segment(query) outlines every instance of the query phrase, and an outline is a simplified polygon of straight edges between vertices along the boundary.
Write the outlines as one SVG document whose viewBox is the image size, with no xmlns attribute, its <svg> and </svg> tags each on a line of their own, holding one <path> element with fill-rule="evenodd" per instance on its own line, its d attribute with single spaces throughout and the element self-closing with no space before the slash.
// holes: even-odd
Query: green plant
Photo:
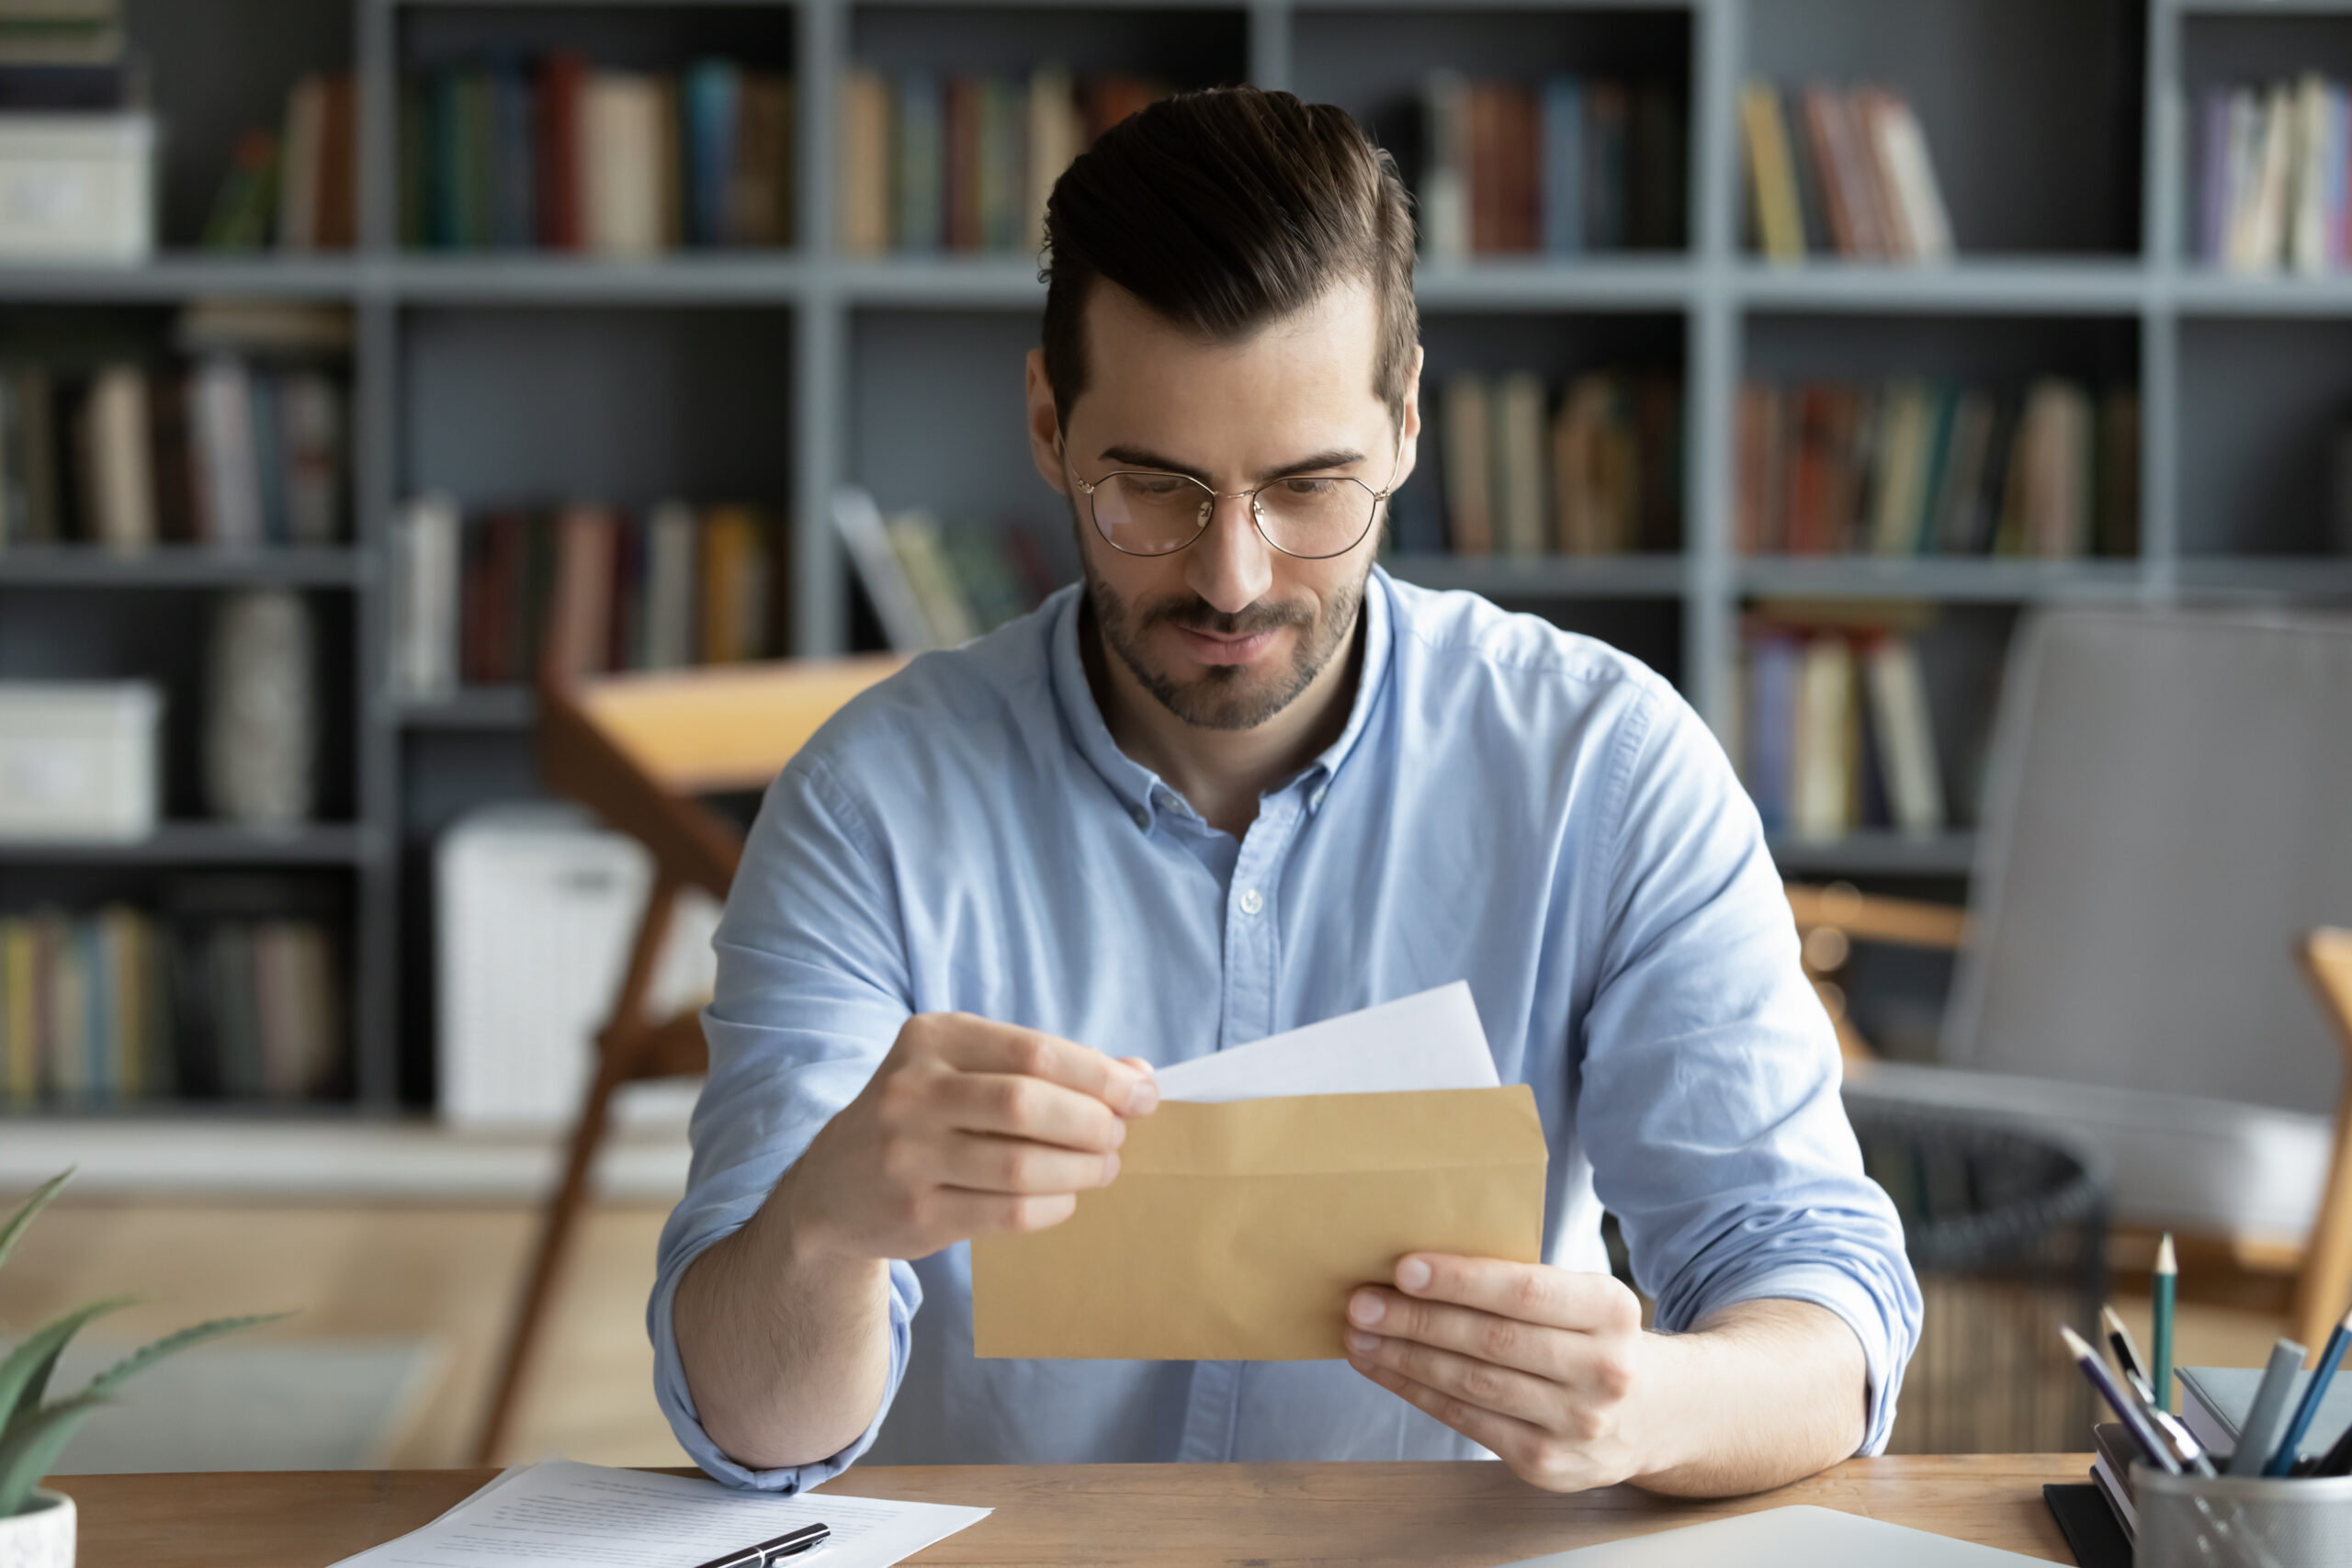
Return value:
<svg viewBox="0 0 2352 1568">
<path fill-rule="evenodd" d="M 32 1493 L 84 1419 L 129 1378 L 170 1355 L 207 1340 L 289 1314 L 280 1314 L 218 1319 L 197 1325 L 146 1345 L 96 1375 L 78 1393 L 45 1404 L 50 1380 L 61 1354 L 75 1334 L 88 1322 L 133 1303 L 136 1298 L 121 1295 L 86 1303 L 28 1335 L 0 1362 L 0 1520 L 26 1511 Z M 0 1267 L 40 1212 L 62 1190 L 74 1172 L 69 1168 L 34 1191 L 0 1227 Z"/>
</svg>

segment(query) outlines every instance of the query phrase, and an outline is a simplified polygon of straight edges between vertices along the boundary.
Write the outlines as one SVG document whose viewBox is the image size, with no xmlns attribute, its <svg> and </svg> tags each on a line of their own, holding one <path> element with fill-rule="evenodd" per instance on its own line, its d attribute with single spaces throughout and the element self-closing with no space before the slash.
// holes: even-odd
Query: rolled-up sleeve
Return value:
<svg viewBox="0 0 2352 1568">
<path fill-rule="evenodd" d="M 756 820 L 716 937 L 717 977 L 714 999 L 702 1015 L 711 1069 L 695 1113 L 688 1190 L 662 1230 L 649 1314 L 658 1402 L 683 1447 L 709 1475 L 734 1484 L 790 1493 L 836 1476 L 870 1447 L 903 1377 L 921 1288 L 905 1262 L 890 1264 L 888 1382 L 874 1423 L 850 1446 L 816 1464 L 754 1472 L 727 1457 L 702 1427 L 681 1363 L 673 1325 L 673 1304 L 680 1278 L 707 1247 L 744 1225 L 824 1124 L 863 1089 L 910 1014 L 902 930 L 880 840 L 822 763 L 796 761 L 771 786 Z"/>
<path fill-rule="evenodd" d="M 1833 1027 L 1802 973 L 1792 916 L 1756 813 L 1718 745 L 1685 703 L 1661 686 L 1650 695 L 1645 720 L 1628 725 L 1608 784 L 1617 797 L 1610 875 L 1592 886 L 1602 944 L 1583 1024 L 1575 1124 L 1593 1164 L 1596 1195 L 1619 1218 L 1639 1286 L 1656 1301 L 1658 1326 L 1679 1332 L 1730 1303 L 1766 1297 L 1811 1302 L 1838 1315 L 1854 1332 L 1867 1361 L 1870 1414 L 1862 1453 L 1881 1452 L 1892 1427 L 1904 1369 L 1918 1335 L 1923 1308 L 1895 1209 L 1866 1174 L 1838 1093 L 1842 1070 Z"/>
</svg>

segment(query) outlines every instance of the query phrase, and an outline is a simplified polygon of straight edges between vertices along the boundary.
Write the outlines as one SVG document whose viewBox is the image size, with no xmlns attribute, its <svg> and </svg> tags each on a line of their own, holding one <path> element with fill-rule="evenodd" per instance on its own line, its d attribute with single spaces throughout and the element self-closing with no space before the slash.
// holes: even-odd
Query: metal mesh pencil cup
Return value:
<svg viewBox="0 0 2352 1568">
<path fill-rule="evenodd" d="M 2352 1568 L 2352 1477 L 2301 1480 L 2171 1475 L 2135 1461 L 2132 1476 L 2136 1514 L 2135 1568 Z"/>
</svg>

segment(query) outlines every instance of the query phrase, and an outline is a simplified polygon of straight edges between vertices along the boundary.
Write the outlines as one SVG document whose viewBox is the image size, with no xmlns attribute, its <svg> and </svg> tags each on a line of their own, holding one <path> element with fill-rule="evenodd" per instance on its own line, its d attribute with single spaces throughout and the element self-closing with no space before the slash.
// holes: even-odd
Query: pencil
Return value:
<svg viewBox="0 0 2352 1568">
<path fill-rule="evenodd" d="M 2177 1265 L 2173 1235 L 2168 1230 L 2162 1236 L 2156 1258 L 2153 1285 L 2153 1339 L 2154 1358 L 2151 1380 L 2157 1408 L 2169 1412 L 2173 1409 L 2172 1385 L 2174 1318 Z"/>
<path fill-rule="evenodd" d="M 2102 1318 L 2108 1340 L 2120 1368 L 2126 1375 L 2147 1382 L 2147 1369 L 2140 1359 L 2135 1344 L 2123 1322 L 2110 1306 L 2102 1307 Z"/>
<path fill-rule="evenodd" d="M 2352 1312 L 2332 1332 L 2277 1449 L 2263 1470 L 2265 1477 L 2286 1477 L 2291 1473 L 2305 1438 L 2330 1383 L 2352 1342 Z"/>
<path fill-rule="evenodd" d="M 2133 1398 L 2115 1382 L 2094 1349 L 2069 1326 L 2062 1324 L 2061 1333 L 2072 1359 L 2120 1419 L 2151 1464 L 2173 1474 L 2181 1474 L 2183 1466 Z"/>
</svg>

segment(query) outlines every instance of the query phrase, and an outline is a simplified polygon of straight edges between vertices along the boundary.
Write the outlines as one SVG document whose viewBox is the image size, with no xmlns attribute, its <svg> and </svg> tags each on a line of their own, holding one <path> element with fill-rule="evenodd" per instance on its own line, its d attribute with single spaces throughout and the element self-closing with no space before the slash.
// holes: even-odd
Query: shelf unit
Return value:
<svg viewBox="0 0 2352 1568">
<path fill-rule="evenodd" d="M 1396 557 L 1400 577 L 1476 591 L 1614 638 L 1662 666 L 1719 729 L 1728 724 L 1739 614 L 1751 598 L 1930 602 L 1947 607 L 1959 665 L 1945 685 L 1982 692 L 2018 611 L 2050 603 L 2156 604 L 2203 598 L 2352 602 L 2352 560 L 2327 553 L 2314 446 L 2352 399 L 2352 279 L 2224 278 L 2182 260 L 2184 83 L 2270 49 L 2267 33 L 2213 55 L 2214 39 L 2290 20 L 2352 51 L 2352 5 L 2309 0 L 129 0 L 131 40 L 153 60 L 162 110 L 181 117 L 164 167 L 164 253 L 136 268 L 0 266 L 0 313 L 157 309 L 200 296 L 335 301 L 354 312 L 355 545 L 344 550 L 226 555 L 165 548 L 130 560 L 65 549 L 0 554 L 0 624 L 35 594 L 186 593 L 251 583 L 288 583 L 343 604 L 339 736 L 350 817 L 277 841 L 178 822 L 141 847 L 0 847 L 0 891 L 17 868 L 300 864 L 353 878 L 357 1106 L 377 1112 L 417 1102 L 426 1079 L 431 836 L 472 801 L 530 791 L 528 691 L 503 687 L 413 705 L 388 691 L 387 523 L 403 495 L 439 487 L 469 501 L 571 490 L 635 505 L 655 489 L 786 502 L 793 528 L 793 647 L 813 656 L 850 648 L 861 622 L 825 513 L 837 483 L 865 482 L 884 502 L 1055 516 L 1019 438 L 1019 352 L 1033 343 L 1043 289 L 1027 258 L 848 258 L 834 255 L 836 83 L 854 58 L 978 68 L 1068 37 L 1079 64 L 1143 70 L 1176 37 L 1228 75 L 1363 107 L 1437 62 L 1498 74 L 1575 65 L 1618 30 L 1674 40 L 1690 101 L 1686 252 L 1424 265 L 1419 286 L 1430 355 L 1486 368 L 1522 340 L 1558 368 L 1631 352 L 1679 368 L 1686 390 L 1684 548 L 1672 555 L 1599 559 Z M 614 262 L 524 253 L 404 253 L 393 242 L 396 86 L 410 62 L 509 33 L 530 47 L 576 30 L 594 53 L 650 17 L 671 50 L 704 28 L 774 39 L 797 80 L 795 249 Z M 1825 363 L 1858 377 L 2003 354 L 2023 371 L 2049 343 L 2122 353 L 2143 389 L 2142 555 L 2127 561 L 1742 559 L 1731 548 L 1736 390 L 1747 370 Z M 1748 73 L 1882 78 L 1915 98 L 1951 199 L 1961 243 L 1996 243 L 1948 266 L 1768 265 L 1744 245 L 1735 93 Z M 187 249 L 238 128 L 272 122 L 298 71 L 349 63 L 360 80 L 361 245 L 345 256 L 218 256 Z M 1967 872 L 1973 842 L 1963 832 L 1775 845 L 1792 873 L 1951 881 Z M 23 667 L 22 649 L 0 629 L 0 674 Z M 2030 167 L 2015 166 L 2026 133 L 2050 143 Z"/>
</svg>

